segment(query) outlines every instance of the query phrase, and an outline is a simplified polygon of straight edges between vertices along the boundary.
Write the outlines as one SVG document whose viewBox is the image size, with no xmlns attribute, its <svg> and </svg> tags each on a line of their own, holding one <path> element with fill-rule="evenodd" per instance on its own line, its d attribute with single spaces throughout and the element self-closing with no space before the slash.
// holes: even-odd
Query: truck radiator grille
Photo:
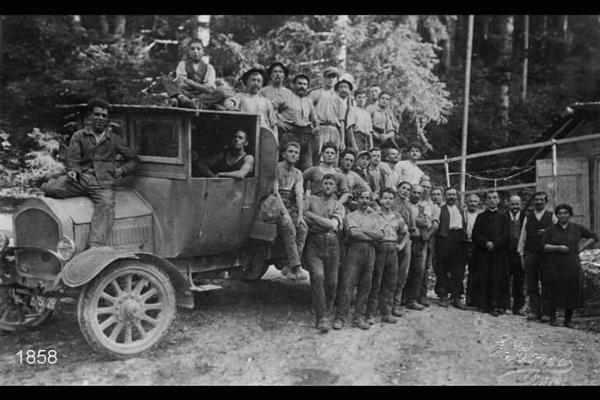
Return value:
<svg viewBox="0 0 600 400">
<path fill-rule="evenodd" d="M 37 209 L 28 209 L 17 216 L 15 222 L 15 231 L 16 245 L 23 247 L 34 247 L 55 250 L 59 237 L 59 230 L 58 225 L 51 215 L 44 211 Z"/>
</svg>

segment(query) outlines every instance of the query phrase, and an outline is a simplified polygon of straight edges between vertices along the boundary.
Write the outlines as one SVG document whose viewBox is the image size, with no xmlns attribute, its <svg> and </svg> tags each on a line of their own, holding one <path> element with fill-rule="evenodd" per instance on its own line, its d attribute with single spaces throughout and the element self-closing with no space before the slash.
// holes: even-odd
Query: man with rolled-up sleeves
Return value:
<svg viewBox="0 0 600 400">
<path fill-rule="evenodd" d="M 316 313 L 316 327 L 324 334 L 331 329 L 329 318 L 335 300 L 338 280 L 340 249 L 337 233 L 343 227 L 344 213 L 344 208 L 335 195 L 336 187 L 336 176 L 327 173 L 322 180 L 322 190 L 319 196 L 312 196 L 307 200 L 304 218 L 308 226 L 308 234 L 304 250 L 304 264 L 310 273 L 310 279 L 312 303 Z"/>
</svg>

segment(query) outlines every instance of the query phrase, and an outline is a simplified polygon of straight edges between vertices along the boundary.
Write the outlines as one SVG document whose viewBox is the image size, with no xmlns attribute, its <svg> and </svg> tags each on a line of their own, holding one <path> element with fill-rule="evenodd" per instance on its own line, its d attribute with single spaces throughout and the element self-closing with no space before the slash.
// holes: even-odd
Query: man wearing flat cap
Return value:
<svg viewBox="0 0 600 400">
<path fill-rule="evenodd" d="M 289 75 L 289 70 L 283 63 L 276 61 L 269 66 L 266 71 L 269 79 L 269 84 L 260 90 L 260 94 L 271 101 L 277 117 L 277 126 L 279 133 L 278 135 L 281 143 L 281 123 L 282 119 L 281 112 L 284 107 L 285 103 L 289 101 L 290 96 L 292 96 L 292 91 L 285 87 L 284 84 Z"/>
<path fill-rule="evenodd" d="M 345 128 L 344 124 L 345 112 L 345 106 L 344 102 L 335 91 L 335 85 L 340 76 L 339 70 L 334 67 L 327 67 L 323 73 L 323 88 L 312 91 L 309 96 L 314 105 L 319 121 L 319 150 L 325 143 L 332 142 L 340 149 L 343 149 L 345 140 L 344 133 Z M 318 164 L 318 158 L 313 164 Z"/>
<path fill-rule="evenodd" d="M 280 147 L 284 148 L 289 141 L 294 141 L 300 144 L 301 150 L 299 164 L 300 170 L 305 170 L 313 166 L 313 159 L 318 159 L 319 155 L 318 141 L 319 127 L 318 118 L 311 100 L 307 96 L 310 79 L 306 74 L 297 74 L 292 81 L 292 88 L 293 90 L 282 105 L 278 117 L 279 117 L 278 126 L 280 138 Z"/>
<path fill-rule="evenodd" d="M 267 79 L 267 74 L 263 69 L 257 68 L 251 68 L 243 74 L 240 79 L 246 87 L 247 93 L 241 96 L 239 103 L 239 111 L 259 115 L 260 126 L 267 128 L 276 133 L 276 116 L 271 101 L 261 95 L 260 91 Z"/>
</svg>

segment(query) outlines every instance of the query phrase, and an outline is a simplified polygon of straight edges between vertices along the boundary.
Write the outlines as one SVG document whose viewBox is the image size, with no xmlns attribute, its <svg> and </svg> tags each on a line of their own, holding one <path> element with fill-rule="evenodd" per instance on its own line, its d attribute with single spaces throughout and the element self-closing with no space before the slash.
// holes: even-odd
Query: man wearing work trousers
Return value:
<svg viewBox="0 0 600 400">
<path fill-rule="evenodd" d="M 369 329 L 369 325 L 366 321 L 365 317 L 367 301 L 371 288 L 375 256 L 375 250 L 373 242 L 383 239 L 383 232 L 379 215 L 369 206 L 372 200 L 372 195 L 370 191 L 365 191 L 360 194 L 358 201 L 358 209 L 346 216 L 347 246 L 346 262 L 343 273 L 338 295 L 339 297 L 336 318 L 333 325 L 333 329 L 341 329 L 349 312 L 352 294 L 358 282 L 358 287 L 355 304 L 354 321 L 357 327 L 361 329 Z"/>
<path fill-rule="evenodd" d="M 332 310 L 336 295 L 338 275 L 340 251 L 337 233 L 343 227 L 344 213 L 344 206 L 337 201 L 335 194 L 336 188 L 336 177 L 331 174 L 326 174 L 322 180 L 323 190 L 319 196 L 311 196 L 307 201 L 304 218 L 309 227 L 304 252 L 304 264 L 310 273 L 311 296 L 316 315 L 317 328 L 324 334 L 332 328 L 329 319 L 329 314 Z"/>
</svg>

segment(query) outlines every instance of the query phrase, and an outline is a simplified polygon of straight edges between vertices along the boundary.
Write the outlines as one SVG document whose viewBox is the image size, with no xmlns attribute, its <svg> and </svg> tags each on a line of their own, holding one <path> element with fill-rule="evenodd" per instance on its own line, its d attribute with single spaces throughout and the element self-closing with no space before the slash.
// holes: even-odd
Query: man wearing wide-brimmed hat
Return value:
<svg viewBox="0 0 600 400">
<path fill-rule="evenodd" d="M 323 144 L 330 142 L 334 142 L 339 149 L 344 149 L 344 128 L 345 106 L 343 101 L 335 91 L 334 87 L 340 76 L 339 70 L 334 67 L 327 67 L 323 73 L 324 81 L 323 88 L 312 91 L 309 96 L 315 106 L 315 109 L 319 119 L 319 148 L 322 148 Z M 318 158 L 313 164 L 318 164 Z"/>
<path fill-rule="evenodd" d="M 278 115 L 279 118 L 278 125 L 280 137 L 280 145 L 284 147 L 288 141 L 297 141 L 301 146 L 301 150 L 299 166 L 303 171 L 313 166 L 313 160 L 319 157 L 318 139 L 319 129 L 319 122 L 313 105 L 311 101 L 307 96 L 310 79 L 307 75 L 301 73 L 296 75 L 292 80 L 293 88 L 293 92 L 287 99 Z"/>
<path fill-rule="evenodd" d="M 276 116 L 271 101 L 259 94 L 267 78 L 267 74 L 263 69 L 257 68 L 251 68 L 243 74 L 240 79 L 246 87 L 247 93 L 241 96 L 239 103 L 239 111 L 249 113 L 260 115 L 260 126 L 267 128 L 276 133 Z"/>
<path fill-rule="evenodd" d="M 280 114 L 286 103 L 292 95 L 292 91 L 285 87 L 284 84 L 289 75 L 289 70 L 283 63 L 276 61 L 269 66 L 266 70 L 269 84 L 260 90 L 260 94 L 271 101 L 277 117 L 277 127 L 280 144 L 281 142 L 281 125 L 282 118 Z"/>
</svg>

